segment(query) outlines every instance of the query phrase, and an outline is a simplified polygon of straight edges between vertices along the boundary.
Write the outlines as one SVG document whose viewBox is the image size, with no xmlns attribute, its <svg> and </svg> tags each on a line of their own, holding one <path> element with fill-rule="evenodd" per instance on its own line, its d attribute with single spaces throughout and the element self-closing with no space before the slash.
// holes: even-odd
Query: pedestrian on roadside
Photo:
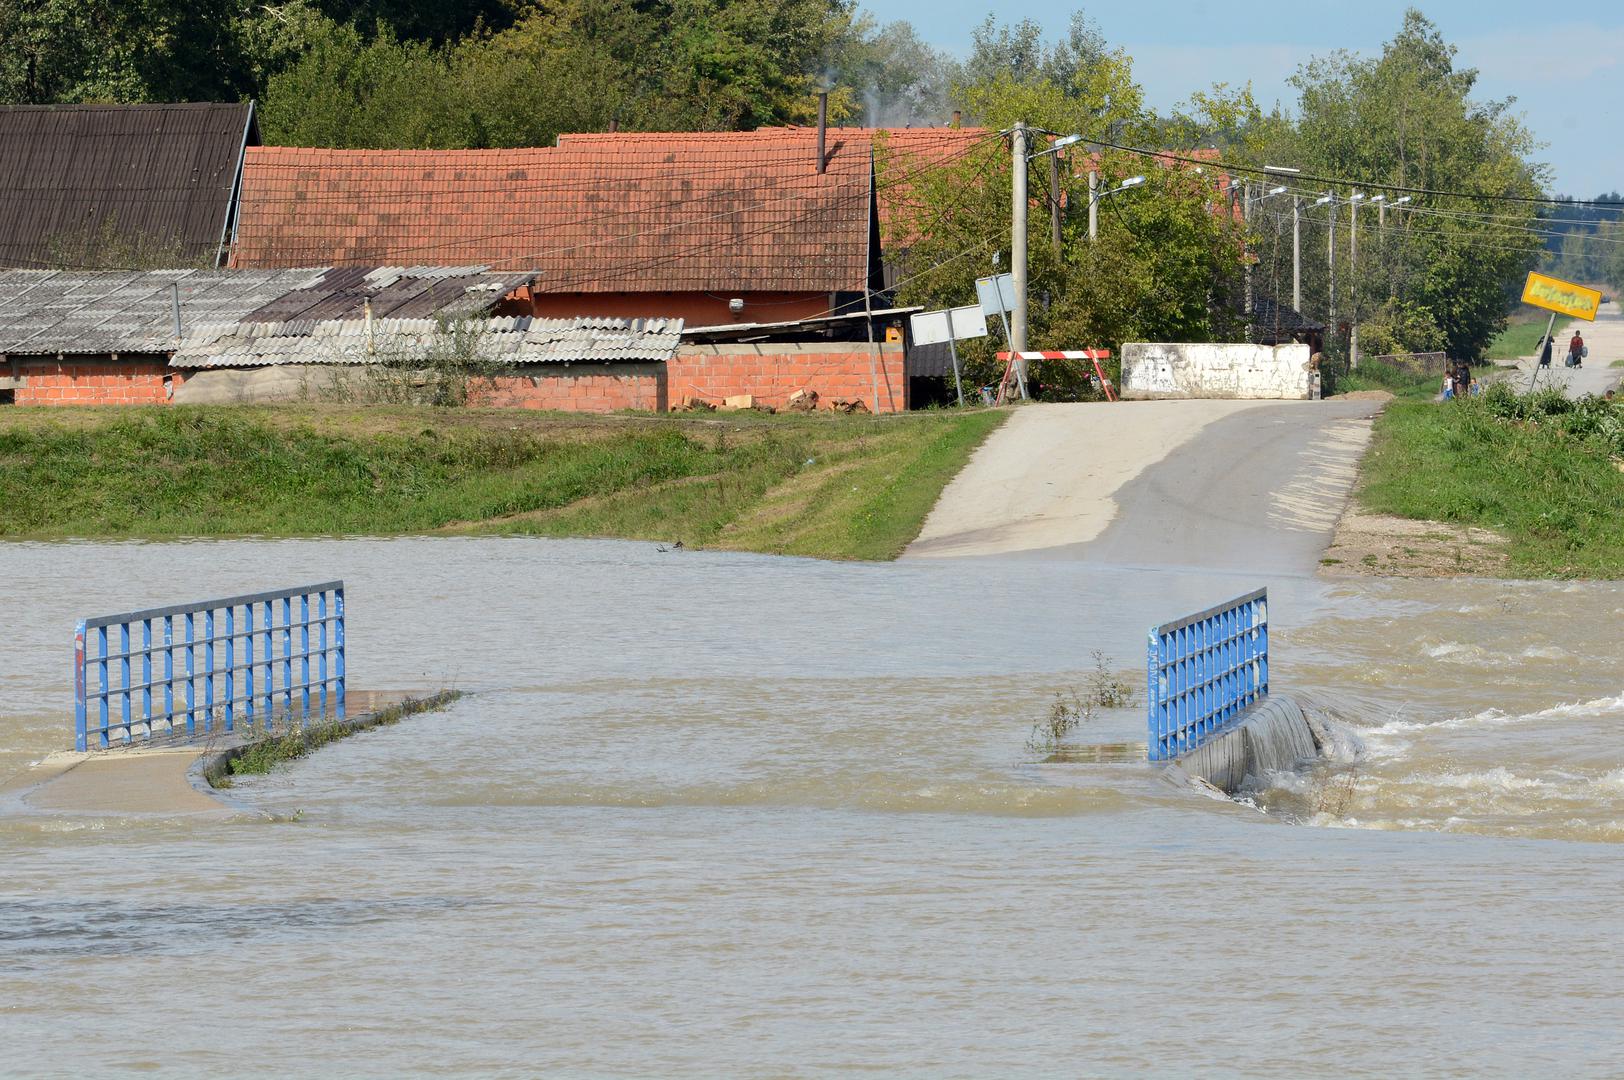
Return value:
<svg viewBox="0 0 1624 1080">
<path fill-rule="evenodd" d="M 1452 383 L 1453 397 L 1458 400 L 1463 400 L 1468 396 L 1471 379 L 1470 368 L 1466 361 L 1459 361 L 1455 366 L 1452 377 Z"/>
<path fill-rule="evenodd" d="M 1582 360 L 1586 349 L 1581 334 L 1576 330 L 1569 344 L 1567 366 L 1577 368 L 1582 366 Z"/>
<path fill-rule="evenodd" d="M 1552 360 L 1554 340 L 1550 335 L 1545 335 L 1542 340 L 1542 348 L 1538 363 L 1540 367 L 1549 368 L 1551 364 Z"/>
</svg>

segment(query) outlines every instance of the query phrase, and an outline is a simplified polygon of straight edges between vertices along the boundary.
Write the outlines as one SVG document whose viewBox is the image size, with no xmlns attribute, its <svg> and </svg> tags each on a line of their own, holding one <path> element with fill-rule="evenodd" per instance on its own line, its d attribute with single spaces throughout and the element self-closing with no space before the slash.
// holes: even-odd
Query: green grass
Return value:
<svg viewBox="0 0 1624 1080">
<path fill-rule="evenodd" d="M 376 710 L 368 724 L 351 726 L 328 717 L 301 729 L 294 728 L 281 735 L 271 735 L 249 744 L 227 762 L 227 770 L 211 779 L 211 785 L 217 788 L 229 788 L 233 777 L 244 775 L 264 775 L 279 765 L 304 756 L 326 745 L 364 730 L 398 723 L 407 716 L 442 708 L 461 697 L 461 691 L 447 690 L 422 698 L 414 698 Z"/>
<path fill-rule="evenodd" d="M 1610 368 L 1624 368 L 1624 358 L 1613 360 L 1609 365 Z"/>
<path fill-rule="evenodd" d="M 941 488 L 1004 415 L 990 411 L 922 413 L 893 417 L 730 414 L 702 417 L 588 417 L 491 410 L 211 407 L 197 406 L 94 410 L 9 409 L 0 415 L 0 538 L 367 535 L 444 532 L 629 537 L 839 558 L 891 558 L 913 538 Z"/>
<path fill-rule="evenodd" d="M 1549 320 L 1547 315 L 1540 315 L 1534 318 L 1512 321 L 1507 328 L 1491 341 L 1485 353 L 1485 358 L 1491 360 L 1514 360 L 1533 355 L 1546 329 Z M 1560 316 L 1553 335 L 1562 330 L 1567 323 Z"/>
<path fill-rule="evenodd" d="M 1361 362 L 1360 368 L 1337 376 L 1335 394 L 1359 391 L 1384 390 L 1401 399 L 1430 400 L 1438 393 L 1442 383 L 1442 375 L 1419 375 L 1386 364 L 1375 362 L 1367 358 Z"/>
<path fill-rule="evenodd" d="M 1373 512 L 1496 529 L 1509 538 L 1510 573 L 1526 577 L 1624 578 L 1624 474 L 1614 464 L 1602 439 L 1570 436 L 1558 424 L 1508 420 L 1493 415 L 1481 399 L 1465 403 L 1394 402 L 1377 421 L 1373 445 L 1364 462 L 1359 498 Z"/>
</svg>

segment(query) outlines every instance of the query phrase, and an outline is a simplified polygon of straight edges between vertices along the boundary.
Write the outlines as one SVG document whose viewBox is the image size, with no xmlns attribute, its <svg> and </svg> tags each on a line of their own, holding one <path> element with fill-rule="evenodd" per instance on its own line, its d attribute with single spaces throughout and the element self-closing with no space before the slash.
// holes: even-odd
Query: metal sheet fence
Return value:
<svg viewBox="0 0 1624 1080">
<path fill-rule="evenodd" d="M 248 729 L 271 733 L 277 720 L 304 725 L 312 715 L 345 718 L 344 584 L 341 580 L 301 587 L 80 620 L 75 633 L 75 744 L 78 751 L 164 736 L 191 737 Z"/>
<path fill-rule="evenodd" d="M 1148 725 L 1148 755 L 1151 761 L 1172 759 L 1196 749 L 1226 729 L 1251 705 L 1268 695 L 1268 649 L 1267 590 L 1261 589 L 1213 608 L 1149 630 L 1147 677 Z"/>
</svg>

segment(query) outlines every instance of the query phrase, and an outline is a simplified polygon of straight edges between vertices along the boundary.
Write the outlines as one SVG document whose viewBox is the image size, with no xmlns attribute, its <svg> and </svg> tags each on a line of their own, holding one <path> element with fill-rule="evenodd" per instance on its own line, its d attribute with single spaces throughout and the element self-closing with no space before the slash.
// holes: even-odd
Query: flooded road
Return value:
<svg viewBox="0 0 1624 1080">
<path fill-rule="evenodd" d="M 0 774 L 69 744 L 68 649 L 76 617 L 334 576 L 347 579 L 351 685 L 473 691 L 446 711 L 354 737 L 232 792 L 275 822 L 0 816 L 0 1072 L 23 1075 L 814 1075 L 858 1069 L 909 1075 L 1618 1075 L 1624 820 L 1624 584 L 1274 580 L 1002 558 L 846 565 L 604 542 L 404 539 L 147 545 L 7 545 L 0 686 Z M 1341 719 L 1363 754 L 1324 775 L 1281 779 L 1247 805 L 1203 799 L 1166 784 L 1145 764 L 1039 765 L 1024 743 L 1057 692 L 1085 681 L 1093 648 L 1130 673 L 1142 671 L 1145 627 L 1268 583 L 1276 686 Z M 1085 742 L 1144 741 L 1141 710 L 1102 713 L 1079 737 Z"/>
</svg>

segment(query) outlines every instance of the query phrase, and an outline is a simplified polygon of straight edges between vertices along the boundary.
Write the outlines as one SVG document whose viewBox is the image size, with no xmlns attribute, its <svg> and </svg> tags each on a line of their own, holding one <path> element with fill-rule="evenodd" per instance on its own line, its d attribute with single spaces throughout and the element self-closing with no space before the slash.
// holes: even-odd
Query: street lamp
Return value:
<svg viewBox="0 0 1624 1080">
<path fill-rule="evenodd" d="M 1098 190 L 1098 173 L 1091 170 L 1089 181 L 1089 238 L 1091 242 L 1097 239 L 1098 214 L 1097 209 L 1098 203 L 1111 196 L 1144 184 L 1146 178 L 1142 175 L 1130 177 L 1124 180 L 1115 188 L 1102 192 Z"/>
</svg>

